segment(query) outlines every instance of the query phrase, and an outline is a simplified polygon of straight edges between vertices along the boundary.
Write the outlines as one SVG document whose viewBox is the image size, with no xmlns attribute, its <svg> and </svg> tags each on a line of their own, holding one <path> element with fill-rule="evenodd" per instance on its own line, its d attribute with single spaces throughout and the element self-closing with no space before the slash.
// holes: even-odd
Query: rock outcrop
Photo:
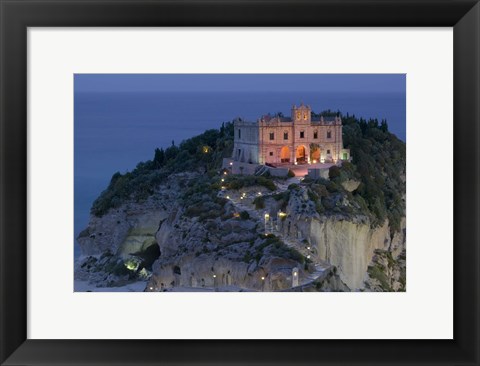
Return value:
<svg viewBox="0 0 480 366">
<path fill-rule="evenodd" d="M 128 202 L 100 217 L 92 217 L 89 226 L 78 238 L 85 259 L 77 265 L 76 279 L 88 279 L 100 286 L 122 285 L 140 276 L 149 280 L 145 291 L 164 291 L 194 288 L 227 291 L 249 290 L 258 291 L 279 291 L 283 290 L 306 291 L 404 291 L 402 259 L 405 255 L 405 219 L 401 223 L 401 230 L 392 233 L 387 219 L 381 226 L 373 227 L 368 216 L 357 213 L 345 214 L 357 208 L 346 196 L 339 195 L 331 202 L 342 209 L 335 214 L 320 213 L 306 185 L 283 185 L 271 194 L 255 186 L 247 189 L 224 191 L 214 194 L 230 198 L 221 200 L 221 208 L 203 209 L 212 205 L 210 196 L 204 194 L 201 204 L 181 201 L 186 188 L 179 176 L 173 176 L 144 202 Z M 331 267 L 316 279 L 309 280 L 315 273 L 315 263 L 326 263 Z M 153 245 L 158 249 L 157 259 L 145 254 Z M 181 176 L 186 181 L 195 180 L 197 176 Z M 300 282 L 296 285 L 293 273 L 294 269 Z M 262 198 L 262 207 L 257 207 L 259 194 Z M 264 216 L 268 212 L 270 216 L 267 226 Z"/>
</svg>

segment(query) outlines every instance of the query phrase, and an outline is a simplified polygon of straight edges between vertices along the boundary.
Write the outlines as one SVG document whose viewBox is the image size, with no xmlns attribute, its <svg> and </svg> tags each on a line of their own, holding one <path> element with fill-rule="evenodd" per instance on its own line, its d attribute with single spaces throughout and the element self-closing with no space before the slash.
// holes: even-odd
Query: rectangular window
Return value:
<svg viewBox="0 0 480 366">
<path fill-rule="evenodd" d="M 327 138 L 330 139 L 331 137 L 331 131 L 328 131 L 327 134 Z"/>
<path fill-rule="evenodd" d="M 288 140 L 288 132 L 284 132 L 284 140 Z"/>
<path fill-rule="evenodd" d="M 330 154 L 330 150 L 327 150 L 327 154 Z"/>
<path fill-rule="evenodd" d="M 238 137 L 240 140 L 241 136 L 241 131 L 239 128 L 238 133 Z"/>
<path fill-rule="evenodd" d="M 343 153 L 343 160 L 347 160 L 347 153 Z"/>
<path fill-rule="evenodd" d="M 304 138 L 304 131 L 300 131 L 300 138 Z"/>
<path fill-rule="evenodd" d="M 269 155 L 272 156 L 273 156 L 273 152 L 269 152 Z"/>
<path fill-rule="evenodd" d="M 318 137 L 318 133 L 316 130 L 314 133 L 314 139 L 317 139 Z"/>
<path fill-rule="evenodd" d="M 270 132 L 269 136 L 270 140 L 274 140 L 274 133 L 272 132 Z"/>
<path fill-rule="evenodd" d="M 241 153 L 241 149 L 238 149 L 238 158 L 240 158 Z"/>
</svg>

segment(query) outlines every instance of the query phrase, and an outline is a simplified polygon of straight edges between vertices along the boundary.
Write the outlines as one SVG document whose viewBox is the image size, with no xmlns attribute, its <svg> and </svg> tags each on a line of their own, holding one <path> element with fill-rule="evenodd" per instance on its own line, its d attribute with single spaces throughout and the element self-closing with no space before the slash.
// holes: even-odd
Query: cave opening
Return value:
<svg viewBox="0 0 480 366">
<path fill-rule="evenodd" d="M 152 266 L 155 261 L 159 258 L 161 254 L 160 249 L 157 243 L 155 241 L 154 243 L 146 248 L 142 251 L 135 253 L 132 254 L 141 260 L 141 262 L 138 269 L 140 270 L 144 268 L 150 271 L 152 270 Z"/>
</svg>

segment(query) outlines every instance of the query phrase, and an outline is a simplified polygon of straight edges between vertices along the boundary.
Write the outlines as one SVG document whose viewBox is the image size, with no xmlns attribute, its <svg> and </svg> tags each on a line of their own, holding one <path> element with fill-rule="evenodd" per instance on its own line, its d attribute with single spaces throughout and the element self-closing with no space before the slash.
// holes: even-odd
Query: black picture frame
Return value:
<svg viewBox="0 0 480 366">
<path fill-rule="evenodd" d="M 479 365 L 479 214 L 479 206 L 480 38 L 480 4 L 472 0 L 391 1 L 387 0 L 338 0 L 334 1 L 290 0 L 269 1 L 155 0 L 88 1 L 76 0 L 0 0 L 1 39 L 0 100 L 0 282 L 0 364 L 5 365 L 111 365 L 116 364 L 157 365 L 221 365 L 284 365 L 288 364 L 319 365 Z M 27 27 L 50 27 L 211 26 L 269 26 L 308 27 L 318 26 L 341 27 L 347 26 L 430 27 L 453 27 L 454 35 L 454 340 L 52 340 L 27 340 L 27 51 Z"/>
</svg>

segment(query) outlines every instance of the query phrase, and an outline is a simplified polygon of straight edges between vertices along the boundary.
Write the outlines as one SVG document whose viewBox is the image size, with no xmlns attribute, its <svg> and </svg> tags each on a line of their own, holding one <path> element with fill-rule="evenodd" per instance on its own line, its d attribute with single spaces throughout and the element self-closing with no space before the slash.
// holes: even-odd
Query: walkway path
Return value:
<svg viewBox="0 0 480 366">
<path fill-rule="evenodd" d="M 238 212 L 246 211 L 252 219 L 264 225 L 265 223 L 265 219 L 261 210 L 256 210 L 251 202 L 253 197 L 250 197 L 246 194 L 243 199 L 237 198 L 229 195 L 223 191 L 222 196 L 225 197 L 229 196 L 229 199 L 236 208 Z M 321 280 L 328 275 L 333 267 L 327 262 L 316 259 L 317 260 L 312 260 L 315 270 L 306 276 L 299 279 L 299 285 L 294 288 L 299 287 L 306 286 Z M 284 236 L 279 230 L 273 229 L 272 233 L 276 234 L 287 246 L 296 250 L 306 257 L 310 259 L 310 251 L 306 249 L 305 244 L 302 239 L 294 239 Z M 299 177 L 293 177 L 284 182 L 276 183 L 278 189 L 273 193 L 280 193 L 287 190 L 289 185 L 293 183 L 299 184 L 301 181 Z"/>
</svg>

